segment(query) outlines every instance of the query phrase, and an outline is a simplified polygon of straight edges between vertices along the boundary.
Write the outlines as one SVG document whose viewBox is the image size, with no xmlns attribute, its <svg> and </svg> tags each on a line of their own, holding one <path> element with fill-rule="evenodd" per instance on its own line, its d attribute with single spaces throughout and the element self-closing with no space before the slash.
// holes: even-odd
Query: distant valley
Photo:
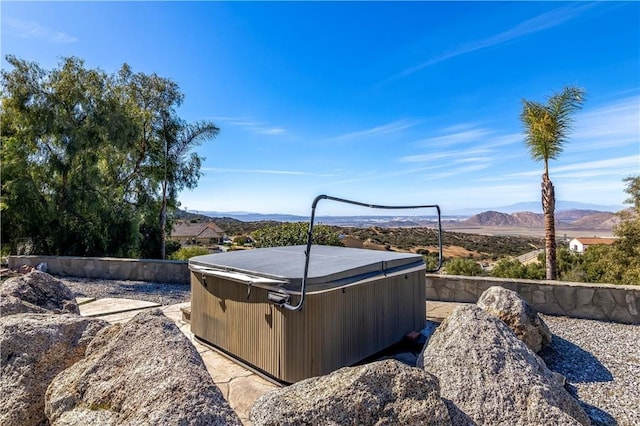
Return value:
<svg viewBox="0 0 640 426">
<path fill-rule="evenodd" d="M 527 211 L 520 211 L 509 213 L 492 210 L 472 215 L 442 215 L 441 219 L 443 230 L 486 235 L 507 235 L 544 236 L 544 214 Z M 618 218 L 614 212 L 594 209 L 572 209 L 556 210 L 555 214 L 557 235 L 578 236 L 610 236 Z M 437 216 L 433 215 L 418 216 L 390 215 L 384 216 L 360 215 L 358 216 L 316 216 L 316 222 L 334 226 L 359 228 L 376 227 L 388 228 L 437 227 Z M 224 218 L 228 227 L 234 221 L 238 221 L 256 224 L 266 222 L 308 222 L 310 217 L 285 214 L 265 214 L 242 212 L 203 212 L 199 215 L 182 211 L 185 216 L 196 216 L 214 218 L 217 222 Z"/>
</svg>

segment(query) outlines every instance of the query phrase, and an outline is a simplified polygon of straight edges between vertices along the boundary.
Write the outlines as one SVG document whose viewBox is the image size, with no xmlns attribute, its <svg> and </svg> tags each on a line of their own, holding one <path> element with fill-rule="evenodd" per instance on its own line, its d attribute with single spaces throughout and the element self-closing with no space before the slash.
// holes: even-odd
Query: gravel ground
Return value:
<svg viewBox="0 0 640 426">
<path fill-rule="evenodd" d="M 76 297 L 115 298 L 123 298 L 147 301 L 157 303 L 161 305 L 171 305 L 190 301 L 190 285 L 148 282 L 140 281 L 126 281 L 69 277 L 65 277 L 55 276 L 75 293 Z"/>
<path fill-rule="evenodd" d="M 567 389 L 578 399 L 594 425 L 640 426 L 640 326 L 570 318 L 541 315 L 554 335 L 551 347 L 544 350 L 541 355 L 551 370 L 563 374 L 567 379 Z M 190 301 L 190 285 L 91 279 L 64 277 L 55 277 L 63 281 L 79 297 L 93 297 L 97 298 L 118 297 L 142 300 L 168 305 Z"/>
<path fill-rule="evenodd" d="M 561 373 L 567 378 L 567 389 L 578 399 L 594 425 L 606 425 L 635 426 L 640 425 L 640 326 L 570 318 L 541 315 L 554 335 L 551 347 L 544 350 L 541 355 L 551 370 Z"/>
</svg>

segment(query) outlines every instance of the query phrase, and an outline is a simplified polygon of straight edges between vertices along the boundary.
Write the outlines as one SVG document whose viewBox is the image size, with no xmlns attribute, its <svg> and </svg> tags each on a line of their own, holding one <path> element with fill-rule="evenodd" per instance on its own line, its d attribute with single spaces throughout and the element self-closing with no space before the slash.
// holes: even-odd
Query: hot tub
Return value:
<svg viewBox="0 0 640 426">
<path fill-rule="evenodd" d="M 299 311 L 282 308 L 283 300 L 299 300 L 305 264 L 305 245 L 219 253 L 191 258 L 189 262 L 191 277 L 191 330 L 196 337 L 280 382 L 291 383 L 310 377 L 327 374 L 339 368 L 356 363 L 400 341 L 407 332 L 423 329 L 425 322 L 425 265 L 420 255 L 349 248 L 312 245 L 310 253 L 304 303 Z"/>
</svg>

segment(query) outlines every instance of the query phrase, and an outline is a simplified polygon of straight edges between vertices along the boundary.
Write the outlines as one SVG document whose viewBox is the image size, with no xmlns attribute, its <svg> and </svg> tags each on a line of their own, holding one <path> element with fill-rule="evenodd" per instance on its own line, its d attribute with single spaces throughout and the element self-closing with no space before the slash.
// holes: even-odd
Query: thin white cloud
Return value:
<svg viewBox="0 0 640 426">
<path fill-rule="evenodd" d="M 460 124 L 447 127 L 437 132 L 444 135 L 422 139 L 414 143 L 416 145 L 425 146 L 431 148 L 429 153 L 410 155 L 398 158 L 397 161 L 402 162 L 430 162 L 450 158 L 460 158 L 461 156 L 471 158 L 474 156 L 486 156 L 495 151 L 494 148 L 502 147 L 523 142 L 523 135 L 519 133 L 514 133 L 499 135 L 493 130 L 481 127 L 477 127 L 467 124 Z M 463 150 L 459 148 L 455 149 L 438 151 L 441 148 L 448 148 L 463 144 L 472 144 L 473 148 L 468 148 Z M 504 155 L 503 149 L 500 155 Z"/>
<path fill-rule="evenodd" d="M 287 132 L 284 128 L 278 127 L 271 127 L 261 122 L 242 117 L 215 116 L 210 119 L 217 121 L 225 122 L 231 125 L 248 129 L 257 134 L 273 136 L 286 134 Z"/>
<path fill-rule="evenodd" d="M 480 139 L 492 133 L 490 130 L 480 128 L 478 129 L 473 129 L 436 137 L 421 140 L 419 143 L 426 145 L 439 147 L 443 147 L 461 144 L 471 142 L 476 142 Z"/>
<path fill-rule="evenodd" d="M 247 127 L 252 127 L 260 125 L 260 123 L 241 117 L 214 116 L 210 118 L 215 121 L 221 121 L 226 122 L 233 125 Z"/>
<path fill-rule="evenodd" d="M 284 134 L 285 132 L 285 130 L 281 128 L 266 128 L 264 129 L 258 130 L 258 133 L 268 135 L 277 135 Z"/>
<path fill-rule="evenodd" d="M 418 124 L 418 122 L 406 120 L 398 120 L 398 121 L 364 130 L 352 132 L 329 138 L 324 141 L 334 141 L 349 140 L 358 138 L 376 136 L 398 132 L 413 127 Z"/>
<path fill-rule="evenodd" d="M 573 131 L 570 136 L 571 140 L 566 149 L 573 152 L 590 151 L 600 149 L 609 149 L 613 147 L 625 146 L 633 143 L 640 144 L 640 97 L 635 96 L 622 99 L 617 102 L 605 105 L 590 111 L 576 115 L 576 123 Z"/>
<path fill-rule="evenodd" d="M 5 17 L 3 20 L 5 25 L 7 25 L 13 33 L 19 37 L 29 39 L 37 39 L 59 44 L 74 43 L 78 41 L 78 38 L 60 31 L 49 28 L 33 21 L 27 21 L 10 17 Z"/>
<path fill-rule="evenodd" d="M 640 169 L 640 156 L 635 155 L 627 156 L 609 159 L 582 162 L 561 166 L 556 166 L 551 168 L 550 173 L 553 181 L 554 176 L 563 178 L 574 177 L 579 174 L 581 178 L 590 178 L 607 175 L 612 175 L 613 170 L 619 174 L 625 170 L 636 171 Z M 523 172 L 511 174 L 504 176 L 510 178 L 536 176 L 540 176 L 542 172 L 542 168 Z"/>
<path fill-rule="evenodd" d="M 459 177 L 459 176 L 478 171 L 483 170 L 489 167 L 491 165 L 488 163 L 478 163 L 476 164 L 471 164 L 460 167 L 450 167 L 446 171 L 438 173 L 430 173 L 423 176 L 421 180 L 435 180 L 447 178 L 452 177 Z"/>
<path fill-rule="evenodd" d="M 464 158 L 469 158 L 475 156 L 485 156 L 491 153 L 490 147 L 486 146 L 478 146 L 478 147 L 462 151 L 458 150 L 454 150 L 421 154 L 420 154 L 401 157 L 396 161 L 413 163 L 418 162 L 432 162 L 437 160 L 441 160 L 449 158 L 453 158 L 460 162 Z"/>
<path fill-rule="evenodd" d="M 604 176 L 610 176 L 618 174 L 635 173 L 640 169 L 640 156 L 636 155 L 603 160 L 590 161 L 563 166 L 554 168 L 552 172 L 557 178 L 570 178 L 574 177 L 589 178 Z"/>
<path fill-rule="evenodd" d="M 223 168 L 202 168 L 202 171 L 206 172 L 223 173 L 231 173 L 254 174 L 284 175 L 312 176 L 327 177 L 333 176 L 333 174 L 314 173 L 289 170 L 260 169 L 245 169 Z"/>
<path fill-rule="evenodd" d="M 594 6 L 590 2 L 576 5 L 574 4 L 550 11 L 523 22 L 505 31 L 489 37 L 469 44 L 434 57 L 416 66 L 406 69 L 391 79 L 397 79 L 405 77 L 427 67 L 452 58 L 483 49 L 496 46 L 522 37 L 537 32 L 557 26 L 578 16 L 584 10 Z"/>
</svg>

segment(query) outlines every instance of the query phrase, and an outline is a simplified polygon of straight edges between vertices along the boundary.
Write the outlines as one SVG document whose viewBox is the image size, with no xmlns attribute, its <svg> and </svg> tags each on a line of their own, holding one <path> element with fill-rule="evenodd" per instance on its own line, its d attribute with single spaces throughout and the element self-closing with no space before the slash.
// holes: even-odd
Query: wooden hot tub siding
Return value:
<svg viewBox="0 0 640 426">
<path fill-rule="evenodd" d="M 381 275 L 341 287 L 323 291 L 307 292 L 302 311 L 290 311 L 267 302 L 267 289 L 253 286 L 247 299 L 247 284 L 207 275 L 205 287 L 202 273 L 191 272 L 192 299 L 191 304 L 191 328 L 194 335 L 251 365 L 280 381 L 291 383 L 310 377 L 327 374 L 339 368 L 353 364 L 400 341 L 408 331 L 423 329 L 425 322 L 425 267 L 413 268 L 387 275 Z M 297 302 L 299 296 L 294 294 L 292 302 Z"/>
</svg>

